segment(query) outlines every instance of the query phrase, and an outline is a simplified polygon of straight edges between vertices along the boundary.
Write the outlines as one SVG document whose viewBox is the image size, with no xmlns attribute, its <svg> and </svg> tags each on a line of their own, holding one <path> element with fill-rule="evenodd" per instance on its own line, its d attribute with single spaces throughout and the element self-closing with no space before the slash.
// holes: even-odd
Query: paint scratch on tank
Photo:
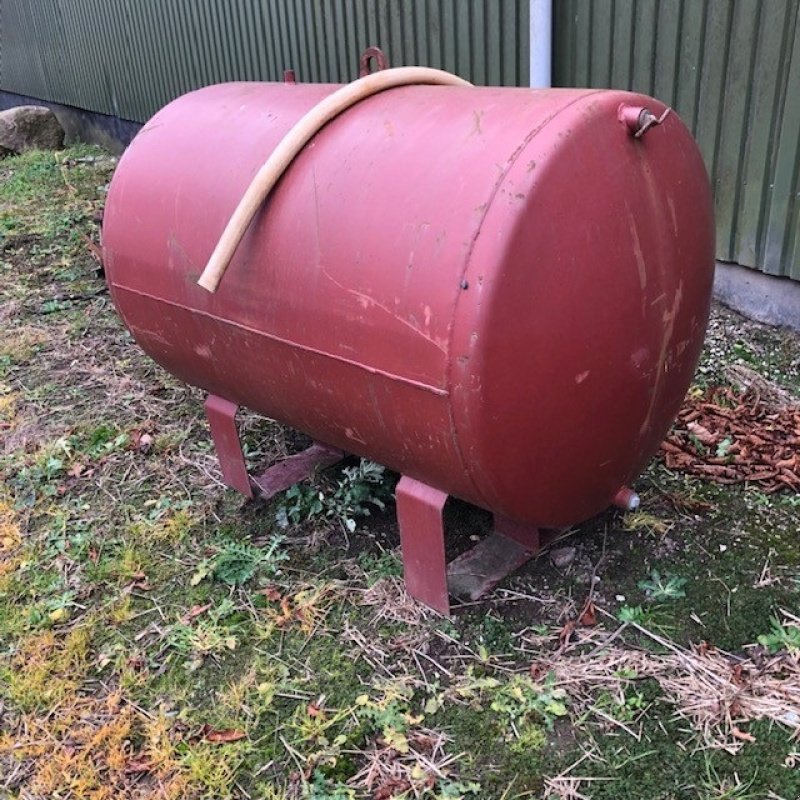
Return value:
<svg viewBox="0 0 800 800">
<path fill-rule="evenodd" d="M 647 412 L 638 434 L 642 437 L 649 428 L 653 411 L 657 402 L 667 365 L 667 360 L 675 323 L 682 300 L 683 292 L 683 285 L 681 281 L 677 287 L 673 300 L 672 307 L 664 312 L 662 319 L 663 323 L 663 336 L 655 373 L 653 387 Z"/>
<path fill-rule="evenodd" d="M 575 380 L 576 385 L 579 385 L 585 381 L 588 377 L 590 373 L 590 370 L 586 370 L 576 375 L 574 380 Z"/>
<path fill-rule="evenodd" d="M 354 429 L 347 427 L 344 431 L 346 436 L 351 440 L 363 445 L 367 445 L 367 443 Z"/>
<path fill-rule="evenodd" d="M 636 260 L 641 291 L 645 290 L 647 283 L 647 274 L 645 261 L 639 237 L 635 219 L 629 209 L 627 209 L 630 230 L 633 240 L 633 249 Z"/>
<path fill-rule="evenodd" d="M 158 330 L 146 328 L 139 325 L 131 326 L 131 331 L 137 340 L 147 340 L 158 343 L 168 349 L 171 349 L 174 343 L 171 339 L 167 337 Z"/>
<path fill-rule="evenodd" d="M 646 346 L 642 346 L 633 353 L 631 357 L 631 364 L 638 370 L 640 370 L 646 362 L 649 354 L 649 350 Z"/>
<path fill-rule="evenodd" d="M 319 264 L 321 259 L 320 228 L 320 220 L 319 205 L 316 173 L 314 164 L 312 162 L 312 179 L 314 191 L 315 223 L 316 264 Z"/>
<path fill-rule="evenodd" d="M 378 422 L 381 430 L 388 430 L 387 425 L 382 413 L 381 404 L 378 399 L 376 392 L 374 381 L 368 381 L 367 386 L 371 404 L 373 409 L 374 415 Z"/>
<path fill-rule="evenodd" d="M 670 214 L 671 221 L 672 225 L 673 234 L 677 235 L 678 230 L 675 206 L 674 202 L 671 196 L 667 195 L 667 202 Z"/>
<path fill-rule="evenodd" d="M 174 232 L 170 232 L 167 244 L 171 262 L 180 266 L 186 274 L 188 280 L 194 282 L 198 271 L 182 245 L 178 240 Z"/>
<path fill-rule="evenodd" d="M 321 273 L 347 294 L 352 295 L 363 309 L 378 309 L 389 315 L 395 320 L 429 342 L 444 354 L 446 354 L 446 342 L 440 341 L 430 335 L 389 307 L 381 303 L 369 294 L 345 286 L 335 279 L 326 269 L 322 268 Z"/>
</svg>

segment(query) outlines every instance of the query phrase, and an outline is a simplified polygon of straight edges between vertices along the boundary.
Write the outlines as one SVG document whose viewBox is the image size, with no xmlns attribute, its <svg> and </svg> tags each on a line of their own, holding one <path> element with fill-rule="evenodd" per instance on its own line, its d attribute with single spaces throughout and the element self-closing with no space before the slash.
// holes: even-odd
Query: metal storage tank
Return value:
<svg viewBox="0 0 800 800">
<path fill-rule="evenodd" d="M 237 203 L 261 164 L 302 116 L 339 87 L 319 84 L 230 83 L 205 88 L 176 99 L 148 121 L 120 162 L 109 192 L 102 235 L 107 276 L 118 311 L 142 348 L 172 374 L 232 404 L 244 406 L 308 433 L 328 446 L 374 459 L 421 485 L 469 501 L 521 526 L 562 527 L 585 519 L 606 508 L 652 457 L 676 413 L 696 368 L 708 315 L 714 262 L 714 227 L 708 179 L 698 149 L 682 121 L 653 98 L 621 91 L 433 86 L 396 87 L 362 100 L 321 129 L 289 166 L 242 241 L 217 292 L 211 295 L 195 283 Z"/>
</svg>

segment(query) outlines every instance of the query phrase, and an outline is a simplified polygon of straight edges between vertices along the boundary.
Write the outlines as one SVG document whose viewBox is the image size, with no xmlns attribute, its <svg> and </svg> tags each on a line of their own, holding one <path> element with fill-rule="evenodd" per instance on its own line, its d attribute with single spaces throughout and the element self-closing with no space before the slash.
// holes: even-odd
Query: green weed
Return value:
<svg viewBox="0 0 800 800">
<path fill-rule="evenodd" d="M 351 532 L 357 528 L 357 518 L 369 516 L 373 507 L 383 510 L 390 491 L 386 481 L 385 467 L 362 458 L 358 465 L 344 468 L 341 477 L 332 488 L 320 488 L 307 484 L 297 484 L 286 491 L 276 513 L 276 519 L 281 528 L 312 521 L 338 522 Z"/>
<path fill-rule="evenodd" d="M 686 578 L 675 576 L 662 576 L 658 570 L 653 569 L 649 579 L 640 581 L 637 585 L 641 590 L 645 592 L 650 599 L 656 601 L 677 599 L 685 597 L 685 592 L 683 588 L 687 582 Z"/>
<path fill-rule="evenodd" d="M 783 623 L 776 617 L 772 617 L 770 621 L 771 626 L 769 633 L 758 636 L 758 643 L 767 648 L 773 653 L 782 650 L 786 650 L 791 653 L 795 653 L 800 651 L 800 626 L 793 623 Z"/>
<path fill-rule="evenodd" d="M 279 573 L 280 564 L 288 558 L 288 554 L 282 549 L 284 538 L 275 534 L 264 549 L 242 542 L 228 541 L 223 544 L 214 558 L 201 563 L 191 580 L 192 585 L 196 585 L 209 574 L 218 580 L 232 586 L 246 584 L 259 571 L 268 576 L 273 576 Z"/>
<path fill-rule="evenodd" d="M 356 800 L 357 795 L 354 790 L 339 782 L 335 782 L 328 779 L 318 770 L 314 772 L 311 783 L 307 785 L 304 795 L 304 800 Z"/>
<path fill-rule="evenodd" d="M 377 555 L 362 550 L 357 557 L 358 564 L 365 573 L 367 586 L 371 587 L 382 579 L 394 577 L 401 577 L 403 573 L 403 566 L 401 561 L 394 552 L 384 551 Z"/>
</svg>

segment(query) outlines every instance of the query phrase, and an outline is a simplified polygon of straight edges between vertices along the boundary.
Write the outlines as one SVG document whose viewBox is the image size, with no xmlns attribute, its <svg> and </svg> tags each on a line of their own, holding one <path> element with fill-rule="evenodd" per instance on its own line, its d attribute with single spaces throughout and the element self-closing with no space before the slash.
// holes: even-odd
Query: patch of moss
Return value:
<svg viewBox="0 0 800 800">
<path fill-rule="evenodd" d="M 733 755 L 716 748 L 694 747 L 684 722 L 675 720 L 668 705 L 659 702 L 645 717 L 640 742 L 620 730 L 584 731 L 578 735 L 577 746 L 565 753 L 551 769 L 564 769 L 583 755 L 590 741 L 595 758 L 582 761 L 577 774 L 596 779 L 590 783 L 592 800 L 690 800 L 744 797 L 752 800 L 774 796 L 787 799 L 797 797 L 800 790 L 800 774 L 783 763 L 794 749 L 787 730 L 764 722 L 751 723 L 747 729 L 757 739 Z M 724 794 L 725 788 L 736 787 L 752 787 L 751 793 Z"/>
<path fill-rule="evenodd" d="M 445 707 L 435 718 L 436 725 L 452 738 L 451 748 L 453 752 L 462 752 L 466 755 L 460 773 L 480 781 L 483 798 L 500 798 L 509 787 L 513 787 L 510 797 L 526 791 L 537 797 L 543 786 L 543 773 L 547 759 L 547 753 L 543 739 L 530 740 L 524 753 L 505 744 L 506 731 L 498 715 L 488 709 L 478 710 L 472 707 L 452 704 Z"/>
</svg>

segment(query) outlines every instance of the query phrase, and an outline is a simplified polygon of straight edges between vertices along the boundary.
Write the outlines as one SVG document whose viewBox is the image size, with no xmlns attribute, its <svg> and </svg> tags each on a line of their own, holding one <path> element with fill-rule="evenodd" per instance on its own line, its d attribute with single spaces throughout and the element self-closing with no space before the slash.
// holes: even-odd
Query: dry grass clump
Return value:
<svg viewBox="0 0 800 800">
<path fill-rule="evenodd" d="M 21 640 L 6 666 L 1 665 L 0 675 L 5 683 L 5 693 L 12 702 L 24 712 L 34 711 L 47 708 L 52 709 L 76 691 L 84 680 L 88 666 L 88 651 L 91 633 L 87 626 L 78 627 L 63 635 L 47 630 L 29 636 Z"/>
<path fill-rule="evenodd" d="M 8 499 L 0 493 L 0 576 L 6 571 L 21 543 L 20 530 L 17 515 Z"/>
<path fill-rule="evenodd" d="M 174 736 L 163 716 L 145 714 L 126 702 L 118 690 L 109 694 L 81 695 L 77 694 L 64 698 L 56 713 L 22 715 L 13 736 L 8 734 L 0 738 L 0 764 L 13 783 L 23 777 L 30 797 L 41 798 L 79 797 L 88 800 L 106 800 L 158 798 L 162 800 L 174 800 L 191 796 L 191 784 L 176 755 Z M 13 788 L 6 779 L 6 788 Z"/>
<path fill-rule="evenodd" d="M 17 418 L 17 396 L 10 387 L 0 381 L 0 433 L 11 430 L 16 426 Z"/>
<path fill-rule="evenodd" d="M 412 626 L 418 626 L 433 613 L 408 595 L 403 580 L 397 577 L 385 577 L 377 581 L 374 585 L 363 591 L 361 603 L 375 608 L 375 616 L 372 620 L 372 624 L 382 621 L 397 622 Z"/>
<path fill-rule="evenodd" d="M 443 733 L 424 728 L 413 728 L 405 734 L 406 752 L 402 752 L 379 739 L 374 746 L 362 754 L 366 762 L 360 771 L 348 782 L 352 785 L 367 790 L 374 800 L 384 800 L 399 796 L 419 798 L 434 789 L 440 781 L 447 781 L 450 770 L 460 757 L 446 754 L 445 749 L 448 738 Z"/>
<path fill-rule="evenodd" d="M 658 683 L 666 699 L 674 704 L 676 714 L 691 722 L 705 746 L 722 748 L 733 753 L 755 738 L 743 728 L 748 722 L 766 719 L 790 728 L 795 735 L 800 731 L 800 660 L 797 654 L 784 653 L 764 658 L 738 658 L 712 648 L 704 647 L 687 650 L 651 634 L 661 644 L 666 644 L 669 652 L 661 654 L 639 649 L 612 647 L 600 653 L 563 658 L 546 664 L 555 676 L 555 685 L 569 692 L 575 707 L 591 710 L 599 690 L 619 695 L 634 681 L 649 678 Z"/>
<path fill-rule="evenodd" d="M 544 800 L 591 800 L 591 794 L 585 794 L 582 790 L 589 790 L 583 785 L 599 781 L 613 780 L 613 778 L 582 776 L 576 773 L 578 767 L 586 761 L 596 761 L 600 760 L 594 751 L 589 749 L 584 751 L 583 755 L 558 775 L 544 778 Z"/>
<path fill-rule="evenodd" d="M 51 337 L 47 329 L 37 326 L 28 324 L 7 331 L 6 335 L 0 342 L 0 358 L 6 358 L 16 362 L 27 362 L 32 358 L 40 347 L 48 343 Z"/>
</svg>

